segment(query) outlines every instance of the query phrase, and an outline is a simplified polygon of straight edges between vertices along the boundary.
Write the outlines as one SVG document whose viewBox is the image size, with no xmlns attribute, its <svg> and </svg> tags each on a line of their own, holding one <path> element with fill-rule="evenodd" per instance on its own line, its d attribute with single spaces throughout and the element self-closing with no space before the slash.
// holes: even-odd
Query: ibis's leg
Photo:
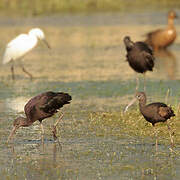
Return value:
<svg viewBox="0 0 180 180">
<path fill-rule="evenodd" d="M 22 63 L 20 64 L 23 72 L 27 74 L 30 78 L 32 81 L 33 77 L 32 74 L 27 71 L 24 67 Z"/>
<path fill-rule="evenodd" d="M 12 79 L 13 80 L 15 80 L 14 69 L 14 64 L 12 59 L 11 69 Z"/>
<path fill-rule="evenodd" d="M 173 136 L 171 130 L 170 126 L 169 125 L 167 121 L 167 125 L 169 133 L 171 144 L 171 150 L 173 150 L 174 144 Z"/>
<path fill-rule="evenodd" d="M 136 75 L 136 93 L 138 91 L 139 85 L 139 78 L 137 74 Z"/>
<path fill-rule="evenodd" d="M 41 136 L 42 144 L 44 144 L 44 130 L 42 122 L 40 122 L 41 132 Z"/>
<path fill-rule="evenodd" d="M 57 137 L 56 132 L 57 132 L 56 128 L 58 124 L 63 117 L 65 115 L 62 114 L 58 119 L 54 125 L 53 126 L 52 130 L 54 141 L 57 140 L 58 143 L 61 150 L 62 150 L 62 147 L 60 143 L 58 138 Z"/>
<path fill-rule="evenodd" d="M 157 153 L 158 145 L 158 140 L 157 135 L 157 131 L 154 125 L 153 124 L 154 135 L 156 140 L 155 145 L 156 151 Z"/>
<path fill-rule="evenodd" d="M 53 162 L 55 166 L 56 164 L 56 160 L 57 152 L 56 143 L 54 143 L 53 146 Z"/>
<path fill-rule="evenodd" d="M 54 140 L 58 139 L 57 138 L 56 133 L 57 132 L 56 129 L 57 126 L 60 121 L 63 117 L 65 115 L 62 114 L 58 119 L 54 125 L 53 124 L 53 128 L 52 131 Z"/>
<path fill-rule="evenodd" d="M 144 79 L 144 93 L 146 90 L 146 78 L 145 73 L 143 73 Z"/>
</svg>

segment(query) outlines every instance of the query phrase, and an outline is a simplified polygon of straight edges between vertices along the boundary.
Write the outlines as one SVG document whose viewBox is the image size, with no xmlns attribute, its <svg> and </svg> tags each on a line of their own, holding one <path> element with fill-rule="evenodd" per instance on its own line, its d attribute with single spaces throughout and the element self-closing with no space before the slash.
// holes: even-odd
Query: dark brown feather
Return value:
<svg viewBox="0 0 180 180">
<path fill-rule="evenodd" d="M 146 105 L 146 96 L 144 92 L 138 92 L 136 95 L 137 99 L 139 100 L 139 104 L 140 110 L 145 119 L 153 125 L 154 125 L 159 122 L 164 122 L 171 118 L 171 117 L 175 116 L 174 112 L 171 107 L 170 107 L 163 103 L 157 102 Z"/>
<path fill-rule="evenodd" d="M 27 121 L 35 122 L 37 120 L 41 121 L 46 118 L 53 116 L 57 111 L 59 109 L 65 105 L 65 104 L 69 104 L 71 100 L 71 96 L 69 94 L 61 92 L 50 92 L 50 91 L 38 95 L 30 99 L 26 105 L 25 105 L 24 109 L 27 119 Z"/>
<path fill-rule="evenodd" d="M 154 66 L 154 58 L 152 49 L 145 43 L 143 42 L 135 42 L 135 43 L 130 40 L 130 37 L 126 36 L 124 39 L 124 43 L 126 47 L 127 53 L 126 58 L 127 56 L 127 60 L 132 69 L 139 73 L 145 73 L 147 71 L 152 71 Z"/>
</svg>

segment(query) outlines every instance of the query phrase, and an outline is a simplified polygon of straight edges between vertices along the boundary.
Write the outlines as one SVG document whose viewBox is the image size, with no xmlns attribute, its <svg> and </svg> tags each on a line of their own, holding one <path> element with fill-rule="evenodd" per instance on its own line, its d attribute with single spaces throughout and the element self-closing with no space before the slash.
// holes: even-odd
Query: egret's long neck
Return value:
<svg viewBox="0 0 180 180">
<path fill-rule="evenodd" d="M 30 31 L 28 34 L 30 38 L 38 40 L 38 38 L 36 34 Z"/>
<path fill-rule="evenodd" d="M 31 50 L 33 48 L 37 45 L 38 39 L 34 34 L 30 33 L 29 34 L 29 42 L 28 46 Z"/>
</svg>

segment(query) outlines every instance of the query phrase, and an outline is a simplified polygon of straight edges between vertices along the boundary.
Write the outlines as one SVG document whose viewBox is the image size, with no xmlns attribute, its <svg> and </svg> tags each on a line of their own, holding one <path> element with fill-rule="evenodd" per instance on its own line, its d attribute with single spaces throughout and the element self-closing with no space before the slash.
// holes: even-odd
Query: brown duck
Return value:
<svg viewBox="0 0 180 180">
<path fill-rule="evenodd" d="M 134 99 L 130 102 L 128 106 L 126 106 L 125 111 L 126 112 L 131 105 L 137 100 L 139 101 L 139 108 L 141 113 L 146 120 L 147 121 L 151 123 L 153 127 L 154 127 L 156 123 L 163 122 L 165 122 L 172 117 L 175 116 L 174 112 L 170 107 L 163 103 L 159 102 L 157 102 L 146 105 L 146 94 L 143 92 L 137 92 Z M 167 122 L 167 126 L 168 128 L 171 141 L 171 148 L 174 146 L 171 132 L 170 127 Z M 156 151 L 157 149 L 157 137 L 156 138 Z M 157 136 L 155 131 L 155 128 L 154 131 L 156 136 Z"/>
<path fill-rule="evenodd" d="M 144 41 L 148 44 L 156 51 L 160 49 L 165 49 L 173 43 L 176 38 L 177 35 L 176 30 L 174 24 L 174 19 L 178 17 L 174 11 L 170 11 L 168 14 L 168 24 L 166 28 L 164 29 L 158 29 L 154 31 L 150 32 L 146 35 L 147 37 L 148 38 Z"/>
</svg>

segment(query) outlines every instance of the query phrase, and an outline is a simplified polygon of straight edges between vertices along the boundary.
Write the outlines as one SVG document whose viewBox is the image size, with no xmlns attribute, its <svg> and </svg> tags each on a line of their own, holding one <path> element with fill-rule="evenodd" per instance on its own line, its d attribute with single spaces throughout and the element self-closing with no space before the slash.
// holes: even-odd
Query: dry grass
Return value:
<svg viewBox="0 0 180 180">
<path fill-rule="evenodd" d="M 30 0 L 32 1 L 26 0 L 0 0 L 1 15 L 16 16 L 35 16 L 44 14 L 67 13 L 71 12 L 72 13 L 78 13 L 107 12 L 121 12 L 129 10 L 133 11 L 138 10 L 145 11 L 148 9 L 156 9 L 158 10 L 160 6 L 162 11 L 162 9 L 167 9 L 171 8 L 172 9 L 176 8 L 180 6 L 179 1 L 171 0 L 172 1 L 165 0 L 161 0 L 157 1 L 153 0 L 145 0 L 143 1 L 139 0 L 133 1 L 115 0 L 117 1 L 109 0 L 75 0 L 77 1 L 71 0 L 63 0 L 59 1 L 55 0 Z"/>
<path fill-rule="evenodd" d="M 125 60 L 125 49 L 122 40 L 125 34 L 131 35 L 134 41 L 139 40 L 143 40 L 142 33 L 148 31 L 149 26 L 126 26 L 114 26 L 92 27 L 44 27 L 43 29 L 45 32 L 47 39 L 52 47 L 50 52 L 42 43 L 25 57 L 24 63 L 28 70 L 33 72 L 35 78 L 45 78 L 51 81 L 63 81 L 67 82 L 74 81 L 99 81 L 117 79 L 123 80 L 134 79 L 134 73 L 128 65 L 128 64 Z M 29 31 L 30 27 L 5 27 L 1 29 L 1 43 L 3 47 L 18 34 Z M 167 79 L 164 75 L 164 71 L 160 71 L 155 68 L 153 73 L 147 73 L 148 77 L 152 78 Z M 9 65 L 5 65 L 1 67 L 0 76 L 6 79 L 10 74 Z M 179 66 L 179 62 L 174 62 L 177 63 L 168 65 L 164 60 L 161 65 L 168 69 L 175 65 L 175 66 Z M 24 78 L 23 74 L 19 68 L 15 69 L 18 76 Z M 3 49 L 1 49 L 1 54 L 3 54 Z M 176 77 L 180 77 L 178 74 Z M 166 72 L 172 73 L 171 71 Z"/>
</svg>

